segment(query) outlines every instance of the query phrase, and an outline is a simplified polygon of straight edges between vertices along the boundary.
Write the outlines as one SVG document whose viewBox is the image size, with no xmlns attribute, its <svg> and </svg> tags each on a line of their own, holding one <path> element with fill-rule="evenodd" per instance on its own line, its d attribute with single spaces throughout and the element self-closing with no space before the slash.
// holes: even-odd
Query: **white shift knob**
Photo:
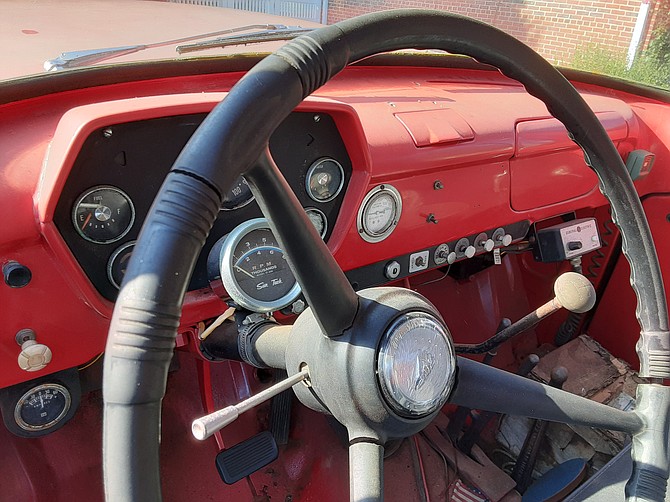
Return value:
<svg viewBox="0 0 670 502">
<path fill-rule="evenodd" d="M 26 340 L 21 346 L 21 351 L 18 357 L 18 364 L 21 369 L 31 372 L 40 370 L 47 366 L 51 362 L 52 356 L 52 352 L 49 347 L 34 340 Z"/>
</svg>

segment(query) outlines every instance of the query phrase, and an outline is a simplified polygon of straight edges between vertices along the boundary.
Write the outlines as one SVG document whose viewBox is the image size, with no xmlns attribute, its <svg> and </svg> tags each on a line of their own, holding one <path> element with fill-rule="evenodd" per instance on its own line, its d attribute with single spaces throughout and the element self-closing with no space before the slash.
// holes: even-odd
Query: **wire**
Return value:
<svg viewBox="0 0 670 502">
<path fill-rule="evenodd" d="M 92 360 L 80 367 L 78 367 L 78 370 L 81 371 L 91 366 L 97 362 L 102 357 L 104 353 L 100 353 L 92 359 Z"/>
<path fill-rule="evenodd" d="M 451 268 L 451 264 L 449 264 L 447 269 L 441 277 L 427 281 L 423 283 L 413 286 L 416 288 L 423 286 L 441 281 L 447 277 L 449 273 Z"/>
<path fill-rule="evenodd" d="M 421 431 L 420 434 L 426 443 L 440 456 L 444 463 L 445 473 L 446 486 L 448 486 L 454 481 L 450 473 L 449 467 L 450 463 L 446 456 L 434 442 L 426 435 L 425 431 Z M 455 470 L 457 470 L 457 463 L 454 462 Z"/>
<path fill-rule="evenodd" d="M 225 311 L 211 324 L 202 332 L 198 335 L 200 340 L 204 340 L 218 327 L 225 321 L 231 317 L 232 317 L 235 312 L 235 307 L 230 307 Z"/>
</svg>

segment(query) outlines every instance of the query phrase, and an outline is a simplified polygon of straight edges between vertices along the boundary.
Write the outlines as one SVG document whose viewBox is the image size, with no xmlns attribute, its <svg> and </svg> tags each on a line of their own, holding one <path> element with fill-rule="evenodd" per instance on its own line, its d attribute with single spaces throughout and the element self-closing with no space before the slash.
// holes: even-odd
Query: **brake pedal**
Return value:
<svg viewBox="0 0 670 502">
<path fill-rule="evenodd" d="M 278 448 L 272 433 L 268 431 L 264 431 L 228 449 L 224 450 L 217 454 L 215 463 L 218 471 L 223 481 L 227 484 L 232 484 L 252 474 L 277 459 L 278 455 Z"/>
<path fill-rule="evenodd" d="M 293 402 L 293 390 L 289 389 L 280 393 L 273 397 L 271 402 L 270 423 L 270 430 L 275 440 L 278 445 L 287 445 L 290 431 L 292 400 Z M 287 374 L 285 370 L 276 369 L 275 374 L 276 380 L 282 380 L 287 378 Z"/>
</svg>

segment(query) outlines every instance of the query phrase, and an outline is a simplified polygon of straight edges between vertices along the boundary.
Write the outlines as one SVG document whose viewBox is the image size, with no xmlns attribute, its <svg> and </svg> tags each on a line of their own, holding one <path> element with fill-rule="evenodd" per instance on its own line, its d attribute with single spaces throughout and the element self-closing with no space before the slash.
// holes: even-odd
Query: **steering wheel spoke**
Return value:
<svg viewBox="0 0 670 502">
<path fill-rule="evenodd" d="M 350 442 L 349 450 L 350 501 L 354 502 L 368 502 L 379 501 L 383 499 L 383 467 L 384 447 L 376 442 L 361 439 Z"/>
<path fill-rule="evenodd" d="M 282 248 L 286 252 L 291 269 L 300 285 L 309 305 L 312 309 L 323 333 L 331 337 L 340 335 L 352 324 L 358 308 L 358 298 L 345 276 L 316 230 L 274 161 L 267 146 L 255 164 L 245 175 L 247 181 Z"/>
<path fill-rule="evenodd" d="M 633 434 L 643 430 L 643 420 L 634 412 L 626 412 L 601 404 L 571 393 L 459 356 L 458 361 L 459 370 L 457 384 L 449 399 L 451 403 L 470 408 L 506 414 L 518 415 L 536 419 L 622 431 Z"/>
</svg>

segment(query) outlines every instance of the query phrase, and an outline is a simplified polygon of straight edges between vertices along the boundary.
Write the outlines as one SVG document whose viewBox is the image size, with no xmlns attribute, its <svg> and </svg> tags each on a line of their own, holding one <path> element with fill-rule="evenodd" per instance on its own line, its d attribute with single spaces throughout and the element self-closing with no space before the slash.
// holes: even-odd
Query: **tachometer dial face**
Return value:
<svg viewBox="0 0 670 502">
<path fill-rule="evenodd" d="M 334 199 L 340 192 L 344 183 L 344 171 L 340 163 L 331 158 L 321 158 L 311 165 L 306 174 L 306 190 L 308 195 L 314 200 L 318 202 L 327 202 Z"/>
<path fill-rule="evenodd" d="M 71 405 L 71 395 L 67 388 L 61 385 L 52 383 L 37 386 L 25 393 L 18 401 L 15 408 L 14 417 L 17 424 L 20 428 L 29 431 L 41 431 L 53 427 L 61 421 L 67 414 Z"/>
<path fill-rule="evenodd" d="M 248 184 L 244 177 L 240 176 L 233 185 L 231 189 L 224 195 L 223 201 L 221 209 L 228 211 L 237 209 L 245 206 L 255 199 Z"/>
<path fill-rule="evenodd" d="M 101 244 L 111 243 L 117 241 L 126 235 L 132 226 L 135 216 L 135 211 L 130 197 L 118 188 L 107 186 L 100 186 L 91 189 L 81 195 L 74 207 L 72 215 L 73 223 L 78 233 L 86 240 Z"/>
<path fill-rule="evenodd" d="M 359 211 L 358 218 L 358 225 L 359 233 L 363 239 L 369 242 L 378 242 L 384 239 L 390 235 L 397 224 L 400 217 L 402 206 L 402 201 L 399 193 L 395 188 L 390 185 L 380 185 L 368 193 L 364 199 Z"/>
<path fill-rule="evenodd" d="M 221 249 L 221 277 L 225 288 L 232 299 L 245 308 L 258 312 L 269 312 L 281 309 L 295 301 L 300 293 L 300 288 L 289 267 L 287 259 L 268 225 L 267 220 L 260 218 L 245 222 L 228 235 Z"/>
</svg>

